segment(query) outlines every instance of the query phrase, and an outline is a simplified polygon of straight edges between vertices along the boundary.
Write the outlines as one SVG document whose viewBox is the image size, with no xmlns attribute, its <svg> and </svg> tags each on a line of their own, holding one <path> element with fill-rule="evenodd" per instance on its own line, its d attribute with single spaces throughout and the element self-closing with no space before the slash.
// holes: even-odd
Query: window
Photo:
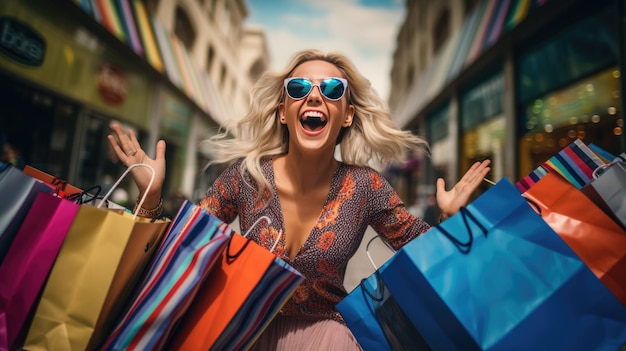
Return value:
<svg viewBox="0 0 626 351">
<path fill-rule="evenodd" d="M 250 76 L 251 81 L 257 81 L 260 76 L 261 76 L 265 69 L 265 65 L 263 63 L 261 59 L 258 59 L 252 66 L 249 73 L 249 78 Z"/>
<path fill-rule="evenodd" d="M 175 20 L 175 26 L 174 31 L 175 35 L 179 38 L 188 50 L 191 51 L 194 43 L 196 34 L 191 22 L 185 11 L 178 5 L 176 9 Z"/>
<path fill-rule="evenodd" d="M 210 73 L 212 68 L 215 55 L 215 50 L 211 44 L 208 49 L 207 57 L 206 62 L 206 71 Z"/>
<path fill-rule="evenodd" d="M 464 0 L 464 6 L 465 14 L 466 16 L 473 11 L 476 6 L 479 2 L 479 0 Z"/>
<path fill-rule="evenodd" d="M 220 77 L 220 86 L 223 90 L 225 88 L 227 72 L 226 66 L 224 65 L 221 66 Z"/>
<path fill-rule="evenodd" d="M 433 34 L 433 54 L 436 54 L 441 48 L 449 36 L 450 34 L 450 11 L 446 8 L 440 15 L 438 19 L 435 23 Z"/>
</svg>

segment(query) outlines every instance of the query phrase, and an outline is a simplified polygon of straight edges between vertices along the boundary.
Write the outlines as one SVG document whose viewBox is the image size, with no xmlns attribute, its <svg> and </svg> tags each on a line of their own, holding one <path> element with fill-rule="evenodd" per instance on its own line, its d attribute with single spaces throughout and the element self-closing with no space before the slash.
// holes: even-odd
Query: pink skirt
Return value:
<svg viewBox="0 0 626 351">
<path fill-rule="evenodd" d="M 285 316 L 278 314 L 260 336 L 250 350 L 257 351 L 273 351 L 290 350 L 304 351 L 325 350 L 360 351 L 361 349 L 356 340 L 350 331 L 345 325 L 333 320 L 314 320 L 291 316 Z"/>
</svg>

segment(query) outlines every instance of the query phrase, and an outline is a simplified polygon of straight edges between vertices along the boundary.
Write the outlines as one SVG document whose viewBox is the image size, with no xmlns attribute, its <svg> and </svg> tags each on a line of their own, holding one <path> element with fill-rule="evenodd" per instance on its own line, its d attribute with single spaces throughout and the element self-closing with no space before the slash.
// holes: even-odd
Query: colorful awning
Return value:
<svg viewBox="0 0 626 351">
<path fill-rule="evenodd" d="M 228 120 L 227 116 L 223 116 L 224 110 L 215 107 L 219 105 L 219 94 L 212 84 L 206 72 L 199 68 L 192 60 L 187 50 L 181 42 L 161 25 L 157 18 L 150 16 L 141 0 L 72 0 L 81 8 L 90 15 L 99 23 L 121 41 L 128 45 L 135 53 L 145 60 L 159 72 L 163 73 L 168 79 L 201 109 L 217 121 L 223 121 Z"/>
<path fill-rule="evenodd" d="M 548 0 L 483 0 L 467 18 L 461 28 L 449 38 L 431 64 L 414 84 L 404 101 L 395 112 L 398 124 L 405 125 L 431 100 L 439 94 L 446 85 L 460 74 L 462 70 L 471 64 L 483 53 L 497 42 L 506 32 L 511 30 L 524 21 L 533 10 L 545 4 Z"/>
</svg>

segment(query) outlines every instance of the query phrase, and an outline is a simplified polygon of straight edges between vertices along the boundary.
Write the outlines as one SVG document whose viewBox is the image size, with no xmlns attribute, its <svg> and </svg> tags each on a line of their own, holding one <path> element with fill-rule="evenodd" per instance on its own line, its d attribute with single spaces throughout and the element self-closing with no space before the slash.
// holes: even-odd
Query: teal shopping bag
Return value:
<svg viewBox="0 0 626 351">
<path fill-rule="evenodd" d="M 556 233 L 533 210 L 509 181 L 502 180 L 457 214 L 407 244 L 392 257 L 387 268 L 380 273 L 384 282 L 406 314 L 434 350 L 616 350 L 626 342 L 626 309 Z"/>
</svg>

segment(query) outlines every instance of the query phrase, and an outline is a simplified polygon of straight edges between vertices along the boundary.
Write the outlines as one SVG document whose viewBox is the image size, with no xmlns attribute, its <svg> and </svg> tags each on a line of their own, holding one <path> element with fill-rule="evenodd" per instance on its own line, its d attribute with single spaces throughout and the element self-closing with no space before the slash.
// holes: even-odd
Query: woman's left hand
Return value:
<svg viewBox="0 0 626 351">
<path fill-rule="evenodd" d="M 490 170 L 490 160 L 484 160 L 484 161 L 474 163 L 470 169 L 466 172 L 460 180 L 451 190 L 447 191 L 445 189 L 445 183 L 444 179 L 440 178 L 437 181 L 437 189 L 436 196 L 438 205 L 441 210 L 443 219 L 451 216 L 460 210 L 460 208 L 467 205 L 471 195 L 477 188 Z"/>
</svg>

